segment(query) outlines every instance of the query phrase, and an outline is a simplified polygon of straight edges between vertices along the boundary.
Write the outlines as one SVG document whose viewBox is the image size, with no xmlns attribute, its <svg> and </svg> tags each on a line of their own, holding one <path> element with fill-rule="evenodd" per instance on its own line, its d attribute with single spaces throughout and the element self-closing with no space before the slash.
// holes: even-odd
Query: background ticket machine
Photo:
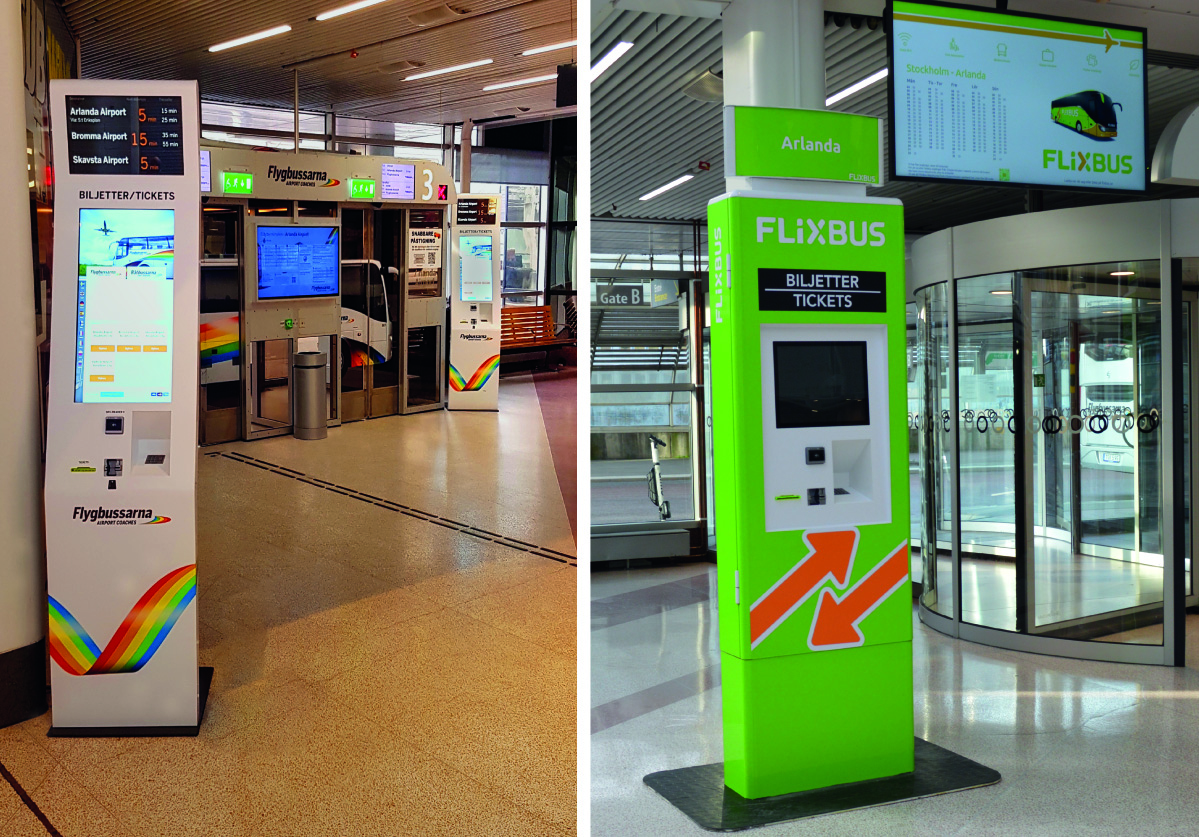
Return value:
<svg viewBox="0 0 1199 837">
<path fill-rule="evenodd" d="M 498 410 L 498 369 L 500 361 L 501 260 L 503 255 L 501 230 L 499 224 L 499 195 L 466 195 L 458 196 L 452 240 L 453 258 L 450 319 L 451 335 L 449 363 L 450 389 L 448 395 L 448 409 Z"/>
<path fill-rule="evenodd" d="M 908 540 L 908 481 L 903 216 L 898 202 L 859 202 L 724 196 L 709 206 L 713 412 L 716 504 L 722 521 L 719 578 L 726 786 L 747 798 L 758 798 L 911 772 L 914 757 Z"/>
<path fill-rule="evenodd" d="M 198 91 L 197 82 L 56 80 L 50 82 L 56 185 L 53 291 L 59 303 L 52 325 L 45 491 L 48 574 L 48 607 L 54 735 L 196 734 L 200 719 L 196 611 L 195 491 L 200 184 Z"/>
</svg>

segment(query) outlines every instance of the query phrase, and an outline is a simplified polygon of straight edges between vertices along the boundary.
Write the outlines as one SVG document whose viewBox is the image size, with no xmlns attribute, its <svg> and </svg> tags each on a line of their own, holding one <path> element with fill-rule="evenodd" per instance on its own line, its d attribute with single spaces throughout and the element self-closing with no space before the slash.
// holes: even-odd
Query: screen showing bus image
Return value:
<svg viewBox="0 0 1199 837">
<path fill-rule="evenodd" d="M 1141 191 L 1147 189 L 1145 29 L 984 9 L 894 0 L 890 33 L 893 170 L 897 178 L 998 183 L 1041 187 Z"/>
<path fill-rule="evenodd" d="M 257 231 L 258 299 L 279 299 L 335 296 L 339 294 L 339 228 L 324 226 L 259 226 Z"/>
<path fill-rule="evenodd" d="M 489 235 L 462 235 L 459 240 L 460 264 L 460 301 L 491 302 L 493 298 L 492 268 L 493 250 L 493 237 Z"/>
<path fill-rule="evenodd" d="M 75 388 L 75 403 L 167 403 L 171 402 L 174 282 L 174 211 L 167 209 L 81 209 L 79 216 L 79 244 Z"/>
<path fill-rule="evenodd" d="M 862 341 L 774 342 L 775 407 L 777 428 L 801 428 L 869 425 L 869 408 L 866 343 Z"/>
</svg>

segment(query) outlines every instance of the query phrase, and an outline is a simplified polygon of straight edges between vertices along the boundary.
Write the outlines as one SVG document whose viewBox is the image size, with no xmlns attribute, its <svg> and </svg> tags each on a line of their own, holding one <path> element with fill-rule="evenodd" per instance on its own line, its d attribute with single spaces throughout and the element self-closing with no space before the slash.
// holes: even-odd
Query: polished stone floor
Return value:
<svg viewBox="0 0 1199 837">
<path fill-rule="evenodd" d="M 760 833 L 774 835 L 1179 835 L 1199 833 L 1199 675 L 1199 616 L 1188 620 L 1188 667 L 1175 669 L 1089 662 L 1017 653 L 952 640 L 921 625 L 913 613 L 916 735 L 998 770 L 1004 778 L 997 786 L 776 826 Z M 716 629 L 714 565 L 696 564 L 672 568 L 592 573 L 592 833 L 598 836 L 706 834 L 641 782 L 644 774 L 722 760 L 720 674 Z"/>
<path fill-rule="evenodd" d="M 347 424 L 317 443 L 281 438 L 202 449 L 198 482 L 200 663 L 216 667 L 213 691 L 199 738 L 48 739 L 49 714 L 0 732 L 0 761 L 29 798 L 28 803 L 0 779 L 0 834 L 4 837 L 183 837 L 258 837 L 318 835 L 569 835 L 576 829 L 576 576 L 574 539 L 549 436 L 565 412 L 528 377 L 502 379 L 500 413 L 430 413 Z M 222 454 L 244 455 L 441 517 L 442 523 L 389 510 Z M 540 553 L 445 526 L 446 519 L 526 542 Z M 552 387 L 551 398 L 574 398 L 573 385 Z"/>
</svg>

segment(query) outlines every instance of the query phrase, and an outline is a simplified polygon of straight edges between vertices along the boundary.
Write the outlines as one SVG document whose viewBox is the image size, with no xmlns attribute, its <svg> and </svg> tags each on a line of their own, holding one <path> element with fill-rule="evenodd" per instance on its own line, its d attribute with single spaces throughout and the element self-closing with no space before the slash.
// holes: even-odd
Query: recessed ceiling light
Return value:
<svg viewBox="0 0 1199 837">
<path fill-rule="evenodd" d="M 388 0 L 359 0 L 356 2 L 318 14 L 314 19 L 318 21 L 323 21 L 365 8 L 379 4 Z"/>
<path fill-rule="evenodd" d="M 662 194 L 692 179 L 694 175 L 690 174 L 686 174 L 640 197 L 639 200 L 644 201 L 649 200 Z"/>
<path fill-rule="evenodd" d="M 1112 271 L 1109 275 L 1114 277 L 1127 276 L 1135 275 L 1135 272 L 1131 271 Z"/>
<path fill-rule="evenodd" d="M 494 62 L 491 58 L 477 61 L 420 73 L 405 77 L 404 81 L 416 80 L 449 73 L 468 69 L 488 65 Z"/>
<path fill-rule="evenodd" d="M 483 88 L 484 91 L 490 91 L 520 86 L 539 83 L 553 80 L 557 78 L 558 73 L 551 74 L 488 85 Z"/>
<path fill-rule="evenodd" d="M 529 56 L 562 49 L 575 47 L 577 43 L 576 39 L 564 42 L 545 46 L 532 49 L 526 50 L 521 53 L 522 56 Z"/>
<path fill-rule="evenodd" d="M 610 50 L 591 67 L 590 72 L 589 82 L 594 83 L 596 79 L 630 49 L 635 45 L 631 42 L 621 41 Z"/>
<path fill-rule="evenodd" d="M 825 104 L 829 107 L 838 102 L 886 78 L 889 72 L 886 67 L 876 72 L 847 87 L 827 98 Z"/>
<path fill-rule="evenodd" d="M 288 32 L 293 28 L 289 25 L 282 25 L 273 28 L 215 45 L 208 48 L 208 51 L 213 53 L 228 49 Z"/>
</svg>

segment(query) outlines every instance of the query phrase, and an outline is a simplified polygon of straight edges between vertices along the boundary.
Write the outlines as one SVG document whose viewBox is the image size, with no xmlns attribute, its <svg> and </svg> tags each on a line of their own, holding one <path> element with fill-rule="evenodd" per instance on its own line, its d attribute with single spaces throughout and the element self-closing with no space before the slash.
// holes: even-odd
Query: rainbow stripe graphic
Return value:
<svg viewBox="0 0 1199 837">
<path fill-rule="evenodd" d="M 218 363 L 233 361 L 240 354 L 240 330 L 238 314 L 232 314 L 225 317 L 200 323 L 200 355 L 202 368 L 209 368 Z"/>
<path fill-rule="evenodd" d="M 100 648 L 65 606 L 51 596 L 49 600 L 50 655 L 62 669 L 72 675 L 83 675 L 137 672 L 149 661 L 170 632 L 179 617 L 196 595 L 196 566 L 192 564 L 174 570 L 155 583 L 133 607 L 104 649 Z"/>
<path fill-rule="evenodd" d="M 139 525 L 150 525 L 166 523 L 171 521 L 171 517 L 160 516 L 156 516 L 151 520 L 146 521 Z"/>
<path fill-rule="evenodd" d="M 458 392 L 467 391 L 480 391 L 498 368 L 500 361 L 500 355 L 496 354 L 484 362 L 475 372 L 468 381 L 462 375 L 454 366 L 450 363 L 450 383 L 453 390 Z"/>
</svg>

